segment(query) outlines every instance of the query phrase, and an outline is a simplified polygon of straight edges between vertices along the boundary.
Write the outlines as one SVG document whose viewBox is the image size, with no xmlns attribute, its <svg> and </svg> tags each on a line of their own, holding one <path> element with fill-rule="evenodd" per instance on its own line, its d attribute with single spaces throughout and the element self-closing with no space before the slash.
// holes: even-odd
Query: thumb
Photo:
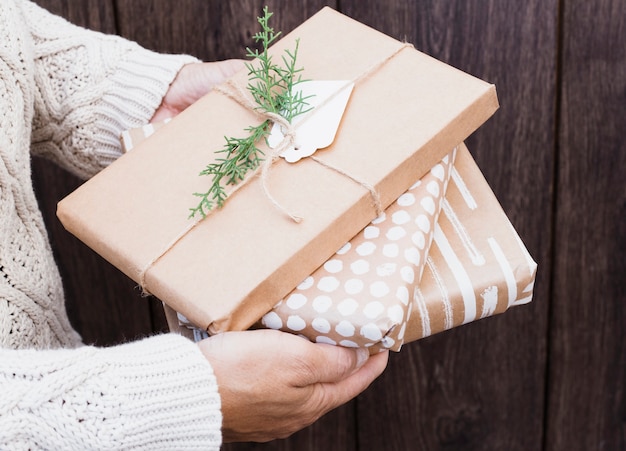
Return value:
<svg viewBox="0 0 626 451">
<path fill-rule="evenodd" d="M 349 348 L 324 344 L 316 344 L 317 351 L 311 364 L 314 370 L 310 373 L 312 380 L 306 381 L 310 383 L 331 383 L 343 380 L 353 374 L 367 362 L 370 355 L 368 350 L 364 348 Z"/>
</svg>

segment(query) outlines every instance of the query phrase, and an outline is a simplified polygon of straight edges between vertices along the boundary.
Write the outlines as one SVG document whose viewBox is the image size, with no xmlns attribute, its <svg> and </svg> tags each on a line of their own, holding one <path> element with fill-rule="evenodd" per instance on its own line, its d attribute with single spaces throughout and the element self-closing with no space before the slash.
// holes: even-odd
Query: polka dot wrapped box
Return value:
<svg viewBox="0 0 626 451">
<path fill-rule="evenodd" d="M 457 151 L 448 156 L 386 210 L 383 216 L 375 220 L 261 319 L 262 326 L 301 334 L 314 341 L 350 346 L 371 347 L 372 351 L 383 349 L 399 350 L 403 343 L 417 340 L 451 328 L 506 311 L 510 307 L 531 302 L 537 266 L 509 221 L 465 146 L 461 145 Z M 180 328 L 186 324 L 179 322 L 175 327 Z"/>
<path fill-rule="evenodd" d="M 399 351 L 406 331 L 406 323 L 411 313 L 411 298 L 421 279 L 456 153 L 454 150 L 440 162 L 357 235 L 338 250 L 334 256 L 297 286 L 295 290 L 262 318 L 261 323 L 265 327 L 284 330 L 305 335 L 314 341 L 353 347 L 383 347 Z"/>
<path fill-rule="evenodd" d="M 189 209 L 198 203 L 193 194 L 207 192 L 211 177 L 198 177 L 199 171 L 223 157 L 224 137 L 239 137 L 244 130 L 263 121 L 256 111 L 237 99 L 249 82 L 246 68 L 191 106 L 61 201 L 56 212 L 64 227 L 156 297 L 209 333 L 251 328 L 283 298 L 285 306 L 298 304 L 286 299 L 298 285 L 308 304 L 319 306 L 305 291 L 306 279 L 385 210 L 491 116 L 499 108 L 494 85 L 452 67 L 329 8 L 323 9 L 271 46 L 269 52 L 276 62 L 299 42 L 298 61 L 304 79 L 316 81 L 348 81 L 354 84 L 332 143 L 294 164 L 278 157 L 264 177 L 254 174 L 219 209 L 213 209 L 207 217 L 198 221 L 188 219 Z M 381 269 L 370 267 L 369 276 L 388 273 L 390 278 L 410 278 L 407 264 L 396 262 Z M 345 253 L 356 261 L 342 263 L 348 271 L 365 272 L 364 255 Z M 376 297 L 386 290 L 397 290 L 396 284 L 382 279 L 371 289 Z M 376 336 L 369 324 L 354 325 L 358 335 Z M 286 217 L 272 200 L 303 219 L 299 224 Z M 329 291 L 339 273 L 329 273 L 320 287 Z M 339 335 L 319 339 L 352 342 L 356 339 Z M 418 263 L 418 252 L 409 252 L 412 264 Z M 324 270 L 337 271 L 337 263 L 330 263 Z M 412 279 L 418 281 L 420 270 L 414 269 Z M 391 335 L 385 330 L 382 335 L 391 343 Z M 397 309 L 392 309 L 392 320 L 398 319 Z M 416 233 L 405 231 L 408 241 Z M 349 304 L 342 304 L 342 311 L 349 311 Z M 372 315 L 373 306 L 362 315 Z M 317 329 L 326 327 L 316 320 Z M 286 318 L 282 325 L 294 324 Z M 342 324 L 338 330 L 348 333 Z"/>
</svg>

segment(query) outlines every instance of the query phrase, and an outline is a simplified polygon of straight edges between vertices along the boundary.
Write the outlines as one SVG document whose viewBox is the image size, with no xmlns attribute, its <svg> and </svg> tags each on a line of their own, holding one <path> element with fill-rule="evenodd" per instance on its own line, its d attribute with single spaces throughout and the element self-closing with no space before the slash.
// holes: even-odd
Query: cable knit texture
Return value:
<svg viewBox="0 0 626 451">
<path fill-rule="evenodd" d="M 0 382 L 3 392 L 0 402 L 0 449 L 108 449 L 112 450 L 135 449 L 214 449 L 219 447 L 221 438 L 219 428 L 221 422 L 219 397 L 215 391 L 207 390 L 207 380 L 212 378 L 212 371 L 197 347 L 183 337 L 174 335 L 162 335 L 141 341 L 110 348 L 99 349 L 85 346 L 74 350 L 24 351 L 0 351 Z"/>
<path fill-rule="evenodd" d="M 30 151 L 48 158 L 84 179 L 98 172 L 121 154 L 119 139 L 121 131 L 148 122 L 182 65 L 196 60 L 190 56 L 157 54 L 119 37 L 93 32 L 73 25 L 25 0 L 0 0 L 0 186 L 0 406 L 0 449 L 218 449 L 221 441 L 220 402 L 212 369 L 195 344 L 175 335 L 155 336 L 136 343 L 101 349 L 83 346 L 77 333 L 72 329 L 65 311 L 62 284 L 52 256 L 45 227 L 33 192 L 30 169 Z"/>
</svg>

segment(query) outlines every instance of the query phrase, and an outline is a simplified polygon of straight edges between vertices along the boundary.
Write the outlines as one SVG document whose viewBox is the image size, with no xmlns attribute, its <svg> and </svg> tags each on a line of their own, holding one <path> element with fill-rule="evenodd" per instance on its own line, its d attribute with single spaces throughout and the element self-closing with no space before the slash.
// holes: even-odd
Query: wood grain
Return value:
<svg viewBox="0 0 626 451">
<path fill-rule="evenodd" d="M 105 33 L 116 34 L 116 23 L 114 13 L 114 6 L 112 0 L 85 0 L 69 2 L 65 0 L 36 0 L 33 2 L 53 13 L 60 16 L 79 26 L 88 28 Z"/>
<path fill-rule="evenodd" d="M 593 2 L 577 1 L 563 2 L 563 48 L 561 85 L 558 180 L 556 203 L 556 239 L 552 309 L 550 324 L 551 338 L 546 450 L 573 449 L 626 450 L 626 183 L 626 46 L 626 3 L 619 0 Z"/>
<path fill-rule="evenodd" d="M 135 0 L 131 2 L 117 1 L 118 21 L 120 34 L 145 46 L 162 52 L 191 54 L 205 61 L 233 58 L 244 58 L 246 46 L 255 46 L 251 36 L 258 31 L 257 19 L 265 5 L 275 13 L 270 23 L 276 30 L 286 34 L 328 3 L 331 7 L 336 2 L 325 2 L 321 0 L 311 0 L 300 2 L 281 0 L 262 1 L 258 0 L 244 0 L 233 2 L 208 2 L 204 0 Z"/>
<path fill-rule="evenodd" d="M 503 316 L 480 321 L 404 347 L 392 360 L 377 390 L 370 390 L 358 399 L 359 442 L 375 449 L 503 449 L 512 450 L 540 449 L 542 441 L 547 312 L 549 285 L 551 196 L 554 132 L 554 72 L 556 65 L 556 2 L 471 1 L 367 2 L 367 7 L 357 0 L 341 2 L 347 14 L 397 38 L 409 40 L 420 50 L 496 85 L 502 109 L 468 140 L 468 145 L 511 220 L 540 266 L 533 304 L 506 312 Z"/>
</svg>

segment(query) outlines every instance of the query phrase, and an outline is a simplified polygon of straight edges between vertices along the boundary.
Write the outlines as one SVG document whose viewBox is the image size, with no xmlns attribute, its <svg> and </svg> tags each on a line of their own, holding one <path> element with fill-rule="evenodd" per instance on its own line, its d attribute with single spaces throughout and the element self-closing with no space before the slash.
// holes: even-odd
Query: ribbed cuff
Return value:
<svg viewBox="0 0 626 451">
<path fill-rule="evenodd" d="M 221 442 L 221 428 L 222 420 L 217 383 L 211 367 L 195 344 L 178 335 L 168 334 L 125 345 L 122 353 L 120 349 L 103 350 L 102 358 L 112 364 L 116 392 L 119 396 L 121 427 L 116 441 L 124 448 L 169 449 L 219 449 Z"/>
<path fill-rule="evenodd" d="M 175 55 L 159 54 L 142 48 L 136 51 L 130 52 L 109 80 L 109 86 L 97 107 L 98 130 L 97 137 L 98 144 L 97 151 L 97 157 L 101 166 L 106 166 L 111 163 L 121 155 L 120 135 L 123 131 L 144 125 L 149 121 L 160 104 L 170 85 L 182 67 L 187 63 L 200 62 L 196 58 L 186 55 Z"/>
</svg>

